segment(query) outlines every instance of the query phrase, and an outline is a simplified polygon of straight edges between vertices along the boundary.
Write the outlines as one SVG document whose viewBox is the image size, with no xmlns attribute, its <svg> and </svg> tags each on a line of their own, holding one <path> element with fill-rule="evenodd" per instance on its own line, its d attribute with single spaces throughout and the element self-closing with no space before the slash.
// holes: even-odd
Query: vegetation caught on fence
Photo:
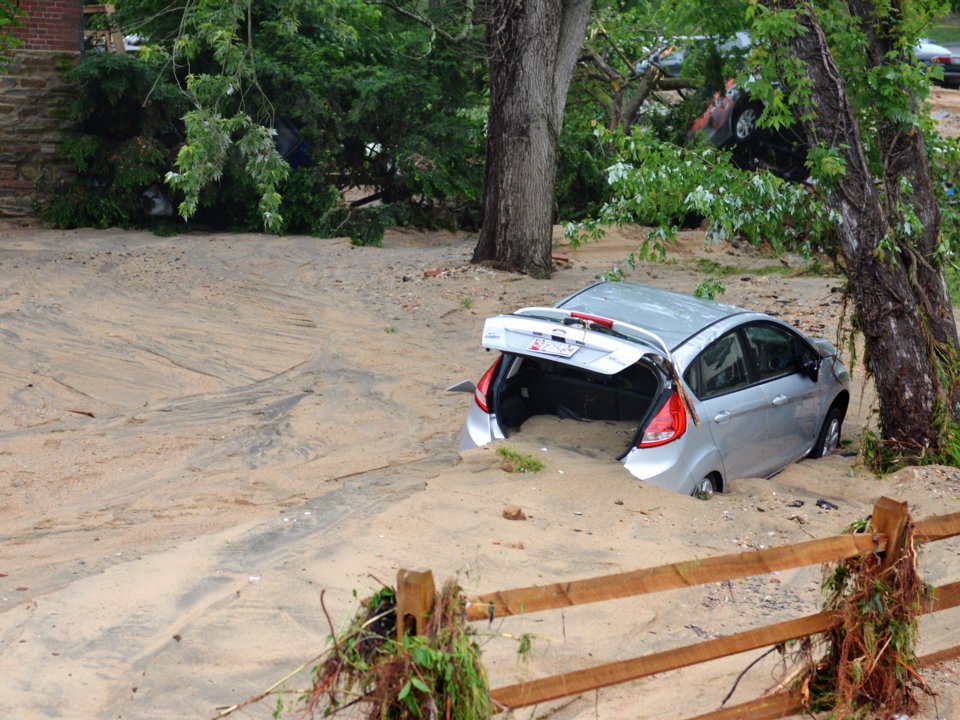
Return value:
<svg viewBox="0 0 960 720">
<path fill-rule="evenodd" d="M 351 708 L 351 716 L 369 719 L 410 720 L 416 718 L 442 718 L 460 720 L 486 720 L 493 712 L 476 633 L 464 616 L 464 596 L 458 584 L 452 580 L 429 598 L 430 618 L 422 618 L 417 632 L 397 631 L 398 620 L 404 609 L 399 609 L 395 588 L 385 587 L 363 602 L 356 616 L 344 631 L 336 632 L 331 625 L 330 648 L 310 663 L 310 679 L 307 689 L 292 689 L 280 682 L 266 692 L 221 712 L 217 717 L 222 718 L 261 700 L 273 697 L 273 715 L 278 718 L 288 712 L 297 717 L 326 717 Z"/>
<path fill-rule="evenodd" d="M 807 711 L 826 711 L 834 718 L 891 718 L 916 712 L 927 689 L 920 668 L 960 656 L 960 644 L 917 658 L 917 616 L 960 606 L 960 580 L 933 589 L 925 585 L 917 571 L 917 546 L 960 535 L 960 513 L 911 521 L 906 504 L 881 497 L 868 520 L 859 521 L 844 535 L 786 546 L 579 580 L 464 597 L 457 583 L 449 582 L 436 594 L 431 571 L 400 570 L 396 591 L 386 587 L 366 602 L 346 632 L 331 635 L 331 648 L 312 664 L 310 688 L 293 692 L 278 685 L 218 716 L 268 697 L 276 697 L 276 717 L 288 709 L 300 716 L 329 715 L 351 705 L 367 718 L 485 718 L 504 710 L 527 707 L 752 650 L 790 647 L 795 670 L 767 695 L 736 706 L 711 711 L 691 720 L 766 720 Z M 825 609 L 817 613 L 651 654 L 488 690 L 477 637 L 469 622 L 645 594 L 825 563 Z M 284 707 L 292 692 L 299 700 Z M 527 637 L 520 651 L 530 650 Z"/>
<path fill-rule="evenodd" d="M 388 718 L 397 719 L 439 717 L 478 720 L 491 716 L 486 677 L 475 636 L 463 615 L 463 596 L 458 585 L 450 580 L 435 597 L 433 611 L 422 635 L 402 633 L 399 639 L 395 636 L 396 600 L 393 589 L 385 588 L 368 601 L 349 629 L 335 639 L 329 652 L 316 665 L 311 686 L 303 695 L 303 708 L 309 716 L 321 709 L 323 716 L 346 706 L 359 704 L 368 719 Z"/>
<path fill-rule="evenodd" d="M 824 578 L 825 606 L 836 614 L 837 620 L 823 636 L 822 648 L 809 650 L 806 668 L 800 679 L 800 689 L 812 710 L 831 710 L 837 718 L 889 718 L 914 714 L 920 705 L 925 684 L 918 671 L 916 648 L 918 640 L 918 621 L 928 589 L 918 574 L 915 528 L 911 522 L 905 530 L 901 548 L 894 557 L 869 554 L 841 561 L 831 568 Z M 860 522 L 850 529 L 857 533 L 872 533 L 877 530 L 868 522 Z"/>
</svg>

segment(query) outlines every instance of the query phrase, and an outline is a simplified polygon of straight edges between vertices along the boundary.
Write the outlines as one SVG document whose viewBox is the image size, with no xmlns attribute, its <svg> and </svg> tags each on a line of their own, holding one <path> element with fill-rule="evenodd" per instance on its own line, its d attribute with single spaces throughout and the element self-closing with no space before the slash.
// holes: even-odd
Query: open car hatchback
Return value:
<svg viewBox="0 0 960 720">
<path fill-rule="evenodd" d="M 552 307 L 530 307 L 487 319 L 484 326 L 482 346 L 499 354 L 474 389 L 474 397 L 461 438 L 461 449 L 473 448 L 521 431 L 530 419 L 543 415 L 571 422 L 593 423 L 621 440 L 615 455 L 635 477 L 684 494 L 704 495 L 728 489 L 731 480 L 741 477 L 765 477 L 804 457 L 821 457 L 837 447 L 849 397 L 849 376 L 833 345 L 824 339 L 812 340 L 775 317 L 679 293 L 627 282 L 600 282 L 573 294 Z"/>
</svg>

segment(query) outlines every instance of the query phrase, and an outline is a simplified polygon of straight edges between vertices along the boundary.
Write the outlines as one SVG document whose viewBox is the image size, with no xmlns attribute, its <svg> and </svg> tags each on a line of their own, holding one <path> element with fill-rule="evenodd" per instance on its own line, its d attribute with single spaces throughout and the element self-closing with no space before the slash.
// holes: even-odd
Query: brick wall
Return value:
<svg viewBox="0 0 960 720">
<path fill-rule="evenodd" d="M 56 160 L 55 154 L 62 137 L 65 102 L 73 91 L 64 78 L 64 72 L 80 61 L 82 45 L 82 0 L 20 0 L 20 6 L 27 14 L 25 27 L 17 29 L 16 34 L 25 42 L 14 54 L 13 62 L 0 77 L 0 217 L 32 215 L 35 179 L 42 170 L 51 179 L 62 177 L 68 169 Z"/>
<path fill-rule="evenodd" d="M 20 0 L 19 6 L 26 14 L 26 21 L 23 27 L 15 29 L 13 34 L 24 41 L 23 49 L 65 52 L 80 52 L 83 44 L 82 25 L 83 0 Z"/>
</svg>

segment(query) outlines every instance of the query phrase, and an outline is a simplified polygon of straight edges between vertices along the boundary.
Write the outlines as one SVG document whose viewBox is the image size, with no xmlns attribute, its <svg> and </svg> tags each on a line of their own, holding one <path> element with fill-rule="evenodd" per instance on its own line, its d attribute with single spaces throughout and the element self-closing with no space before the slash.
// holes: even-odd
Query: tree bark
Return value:
<svg viewBox="0 0 960 720">
<path fill-rule="evenodd" d="M 474 262 L 489 262 L 497 267 L 524 272 L 535 277 L 550 277 L 557 145 L 567 93 L 586 30 L 592 0 L 490 0 L 484 5 L 489 15 L 485 20 L 488 50 L 490 98 L 486 146 L 482 226 L 472 258 Z"/>
<path fill-rule="evenodd" d="M 773 10 L 799 10 L 798 20 L 807 31 L 785 41 L 806 68 L 811 87 L 810 116 L 801 120 L 805 137 L 811 147 L 821 142 L 840 150 L 846 166 L 845 176 L 827 194 L 828 202 L 842 217 L 837 229 L 838 246 L 843 257 L 860 330 L 864 335 L 868 368 L 875 380 L 883 438 L 901 453 L 914 456 L 941 443 L 936 414 L 947 411 L 957 420 L 956 387 L 941 387 L 937 369 L 937 357 L 957 357 L 957 334 L 942 267 L 933 257 L 940 231 L 940 218 L 921 132 L 903 123 L 884 122 L 877 133 L 883 156 L 883 177 L 874 179 L 865 157 L 859 127 L 847 97 L 845 87 L 809 0 L 766 0 L 762 3 Z M 847 4 L 868 31 L 868 58 L 876 67 L 886 62 L 889 41 L 878 29 L 873 2 L 855 0 Z M 909 236 L 898 231 L 897 201 L 909 203 L 924 226 L 921 235 Z M 909 178 L 913 191 L 903 194 L 900 178 Z M 894 244 L 882 244 L 890 234 Z M 955 375 L 957 368 L 944 368 Z"/>
</svg>

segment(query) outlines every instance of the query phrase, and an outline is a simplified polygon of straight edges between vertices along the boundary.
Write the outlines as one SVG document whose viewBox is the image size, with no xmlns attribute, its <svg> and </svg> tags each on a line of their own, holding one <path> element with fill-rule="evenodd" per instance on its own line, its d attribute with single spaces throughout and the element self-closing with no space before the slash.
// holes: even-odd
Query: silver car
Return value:
<svg viewBox="0 0 960 720">
<path fill-rule="evenodd" d="M 500 354 L 477 384 L 461 439 L 461 450 L 481 446 L 520 430 L 529 417 L 544 415 L 585 422 L 600 421 L 632 437 L 618 458 L 636 478 L 682 493 L 700 495 L 728 490 L 730 481 L 742 477 L 766 477 L 805 457 L 822 457 L 838 446 L 849 399 L 849 376 L 834 347 L 826 339 L 811 340 L 790 325 L 770 316 L 679 293 L 626 282 L 598 282 L 568 297 L 553 307 L 529 307 L 487 319 L 483 331 L 483 346 Z"/>
<path fill-rule="evenodd" d="M 942 68 L 943 78 L 933 79 L 934 83 L 950 88 L 960 88 L 960 57 L 956 56 L 947 48 L 928 39 L 920 39 L 914 49 L 914 56 L 924 66 L 930 68 L 938 67 Z"/>
</svg>

